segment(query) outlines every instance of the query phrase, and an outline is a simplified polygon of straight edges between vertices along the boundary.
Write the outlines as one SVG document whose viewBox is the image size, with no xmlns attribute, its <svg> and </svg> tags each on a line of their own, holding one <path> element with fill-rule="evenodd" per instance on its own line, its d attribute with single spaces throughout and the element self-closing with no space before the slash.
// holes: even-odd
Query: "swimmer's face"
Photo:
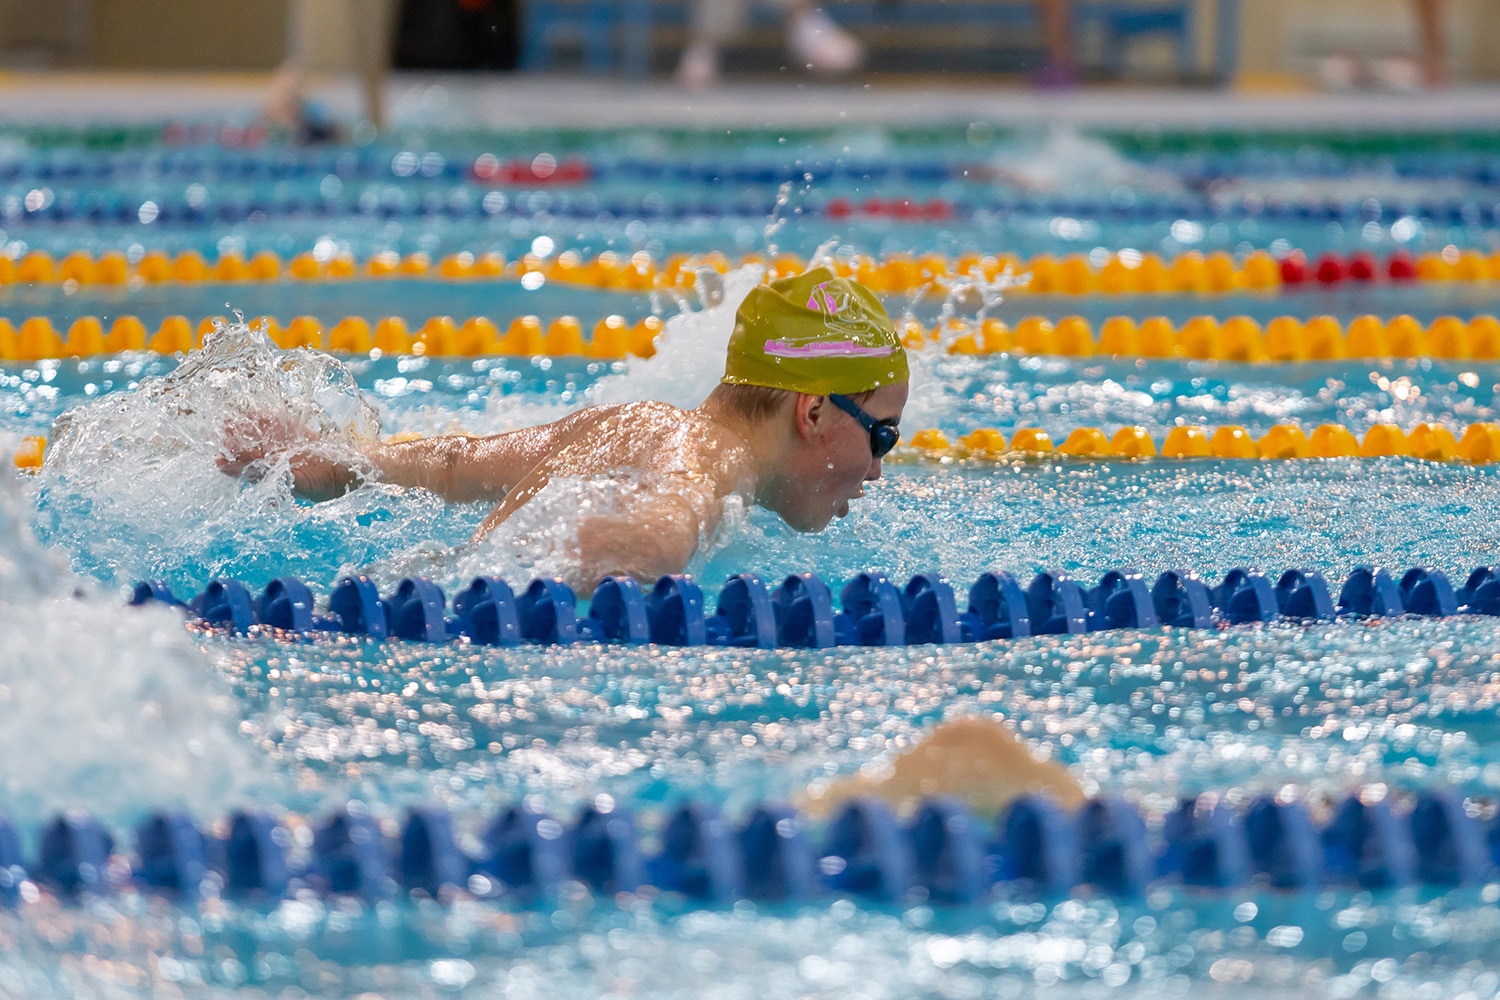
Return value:
<svg viewBox="0 0 1500 1000">
<path fill-rule="evenodd" d="M 801 405 L 806 408 L 806 420 L 811 429 L 805 436 L 805 445 L 792 481 L 793 486 L 777 509 L 784 519 L 798 531 L 819 531 L 837 517 L 846 516 L 851 502 L 864 496 L 864 484 L 881 477 L 881 459 L 873 456 L 869 433 L 854 417 L 838 408 L 825 397 L 806 397 Z M 863 410 L 876 420 L 900 419 L 910 391 L 907 382 L 884 386 L 856 402 Z"/>
</svg>

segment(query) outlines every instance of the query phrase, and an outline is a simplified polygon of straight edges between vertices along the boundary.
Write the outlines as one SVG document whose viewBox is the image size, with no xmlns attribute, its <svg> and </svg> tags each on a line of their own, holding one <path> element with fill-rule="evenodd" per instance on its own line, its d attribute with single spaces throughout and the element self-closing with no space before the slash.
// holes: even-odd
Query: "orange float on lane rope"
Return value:
<svg viewBox="0 0 1500 1000">
<path fill-rule="evenodd" d="M 22 439 L 13 457 L 13 463 L 16 468 L 25 471 L 34 472 L 40 469 L 43 465 L 47 440 L 43 436 L 29 436 Z"/>
<path fill-rule="evenodd" d="M 105 352 L 105 331 L 99 318 L 94 316 L 85 316 L 77 319 L 69 327 L 64 346 L 64 351 L 72 357 L 86 358 Z"/>
<path fill-rule="evenodd" d="M 979 428 L 967 435 L 961 436 L 960 441 L 965 449 L 974 454 L 987 457 L 997 457 L 1006 453 L 1007 443 L 1003 435 L 997 428 Z"/>
<path fill-rule="evenodd" d="M 604 360 L 622 360 L 630 354 L 630 327 L 624 317 L 619 315 L 610 315 L 600 320 L 594 327 L 585 351 L 588 356 Z"/>
<path fill-rule="evenodd" d="M 1096 354 L 1096 345 L 1091 327 L 1087 320 L 1079 316 L 1067 316 L 1059 320 L 1053 331 L 1054 351 L 1060 355 L 1076 357 L 1088 357 Z"/>
<path fill-rule="evenodd" d="M 555 319 L 550 323 L 543 341 L 543 353 L 553 357 L 574 356 L 581 356 L 586 354 L 581 323 L 575 316 L 563 316 Z"/>
<path fill-rule="evenodd" d="M 630 338 L 630 353 L 634 356 L 642 358 L 653 358 L 656 353 L 656 343 L 664 327 L 663 321 L 657 316 L 647 316 L 637 322 L 632 328 Z"/>
<path fill-rule="evenodd" d="M 924 451 L 932 452 L 949 450 L 952 446 L 941 430 L 928 428 L 916 431 L 911 437 L 910 442 L 911 447 Z"/>
<path fill-rule="evenodd" d="M 1500 461 L 1500 426 L 1492 422 L 1477 422 L 1469 425 L 1459 442 L 1458 452 L 1460 459 L 1477 464 L 1486 464 Z"/>
<path fill-rule="evenodd" d="M 515 356 L 530 357 L 541 355 L 543 351 L 543 341 L 544 333 L 539 316 L 527 315 L 513 319 L 500 343 L 501 353 Z"/>
<path fill-rule="evenodd" d="M 1368 429 L 1359 451 L 1360 457 L 1380 457 L 1409 456 L 1411 452 L 1405 433 L 1397 426 L 1390 424 L 1375 424 Z"/>
<path fill-rule="evenodd" d="M 1124 316 L 1115 316 L 1108 319 L 1101 325 L 1097 350 L 1100 355 L 1133 356 L 1142 354 L 1142 340 L 1140 328 L 1132 318 Z"/>
<path fill-rule="evenodd" d="M 1010 446 L 1011 451 L 1028 454 L 1049 454 L 1053 452 L 1054 448 L 1051 437 L 1043 429 L 1032 427 L 1017 428 L 1012 438 Z"/>
<path fill-rule="evenodd" d="M 1416 425 L 1407 437 L 1407 442 L 1411 455 L 1424 460 L 1438 462 L 1450 462 L 1459 457 L 1458 442 L 1451 431 L 1441 425 L 1423 422 Z"/>
<path fill-rule="evenodd" d="M 105 341 L 105 350 L 114 353 L 145 350 L 147 348 L 148 332 L 142 321 L 137 316 L 125 315 L 116 318 L 112 323 Z"/>
<path fill-rule="evenodd" d="M 1153 457 L 1158 453 L 1154 440 L 1145 429 L 1137 426 L 1127 426 L 1119 429 L 1110 440 L 1111 449 L 1121 457 L 1135 459 Z"/>
<path fill-rule="evenodd" d="M 367 353 L 374 348 L 374 338 L 369 322 L 362 317 L 350 316 L 340 320 L 328 331 L 327 340 L 328 350 L 336 352 L 359 353 Z"/>
<path fill-rule="evenodd" d="M 1353 457 L 1359 453 L 1359 442 L 1348 428 L 1338 424 L 1323 424 L 1315 428 L 1309 439 L 1312 456 L 1320 458 Z"/>
<path fill-rule="evenodd" d="M 1345 357 L 1349 353 L 1342 326 L 1336 318 L 1324 315 L 1310 318 L 1303 325 L 1303 330 L 1308 358 L 1319 360 L 1331 360 Z"/>
<path fill-rule="evenodd" d="M 1213 454 L 1208 436 L 1203 427 L 1196 425 L 1180 425 L 1172 428 L 1165 437 L 1160 452 L 1163 457 L 1172 458 L 1187 458 L 1208 457 Z"/>
<path fill-rule="evenodd" d="M 373 349 L 378 350 L 385 354 L 410 354 L 413 346 L 413 339 L 404 320 L 399 317 L 385 317 L 378 320 L 375 327 Z"/>
<path fill-rule="evenodd" d="M 1279 424 L 1272 427 L 1257 443 L 1261 456 L 1267 459 L 1299 459 L 1311 457 L 1312 453 L 1310 442 L 1301 428 L 1294 425 Z"/>
<path fill-rule="evenodd" d="M 1114 452 L 1109 439 L 1098 427 L 1080 427 L 1074 429 L 1057 449 L 1058 453 L 1080 458 L 1096 458 L 1113 456 Z"/>
<path fill-rule="evenodd" d="M 1235 425 L 1225 425 L 1217 428 L 1211 436 L 1209 442 L 1210 449 L 1215 458 L 1256 459 L 1260 457 L 1260 451 L 1255 440 L 1244 427 Z"/>
</svg>

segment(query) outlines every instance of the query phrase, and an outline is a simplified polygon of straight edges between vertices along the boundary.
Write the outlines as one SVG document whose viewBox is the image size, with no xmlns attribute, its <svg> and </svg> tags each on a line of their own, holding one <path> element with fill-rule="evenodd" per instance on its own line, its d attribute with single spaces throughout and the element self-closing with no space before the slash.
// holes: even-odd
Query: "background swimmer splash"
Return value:
<svg viewBox="0 0 1500 1000">
<path fill-rule="evenodd" d="M 476 543 L 532 503 L 556 501 L 547 488 L 558 481 L 632 478 L 629 503 L 601 509 L 585 502 L 569 515 L 576 527 L 572 557 L 559 575 L 583 592 L 604 575 L 621 574 L 646 579 L 684 570 L 692 556 L 715 537 L 729 502 L 767 507 L 798 531 L 820 531 L 881 475 L 881 460 L 899 440 L 898 424 L 908 396 L 909 366 L 892 321 L 870 290 L 823 267 L 752 290 L 737 312 L 722 381 L 698 407 L 688 410 L 655 401 L 589 407 L 548 424 L 482 438 L 444 436 L 399 443 L 368 442 L 355 461 L 328 453 L 296 425 L 262 416 L 229 422 L 219 466 L 226 474 L 241 475 L 277 455 L 284 457 L 296 491 L 314 500 L 337 497 L 368 480 L 428 490 L 452 502 L 494 501 L 497 505 L 474 533 Z M 775 345 L 792 342 L 809 351 L 787 354 Z"/>
</svg>

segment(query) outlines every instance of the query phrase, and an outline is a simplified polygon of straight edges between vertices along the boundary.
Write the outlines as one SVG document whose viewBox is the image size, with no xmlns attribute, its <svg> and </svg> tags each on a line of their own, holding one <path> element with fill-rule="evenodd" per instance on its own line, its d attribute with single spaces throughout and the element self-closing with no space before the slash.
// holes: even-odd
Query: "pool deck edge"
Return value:
<svg viewBox="0 0 1500 1000">
<path fill-rule="evenodd" d="M 705 91 L 688 91 L 666 82 L 637 83 L 598 78 L 398 73 L 388 83 L 389 118 L 399 128 L 428 126 L 512 129 L 541 127 L 596 128 L 644 127 L 747 128 L 912 125 L 977 121 L 1011 128 L 1060 124 L 1082 127 L 1140 128 L 1500 128 L 1500 86 L 1472 86 L 1425 94 L 1339 93 L 1124 87 L 1088 87 L 1055 92 L 1032 91 L 1003 80 L 820 82 L 736 82 Z M 270 75 L 249 73 L 0 72 L 0 124 L 193 119 L 250 120 L 257 111 Z M 338 117 L 359 113 L 358 87 L 352 78 L 324 77 L 313 80 L 308 94 Z"/>
</svg>

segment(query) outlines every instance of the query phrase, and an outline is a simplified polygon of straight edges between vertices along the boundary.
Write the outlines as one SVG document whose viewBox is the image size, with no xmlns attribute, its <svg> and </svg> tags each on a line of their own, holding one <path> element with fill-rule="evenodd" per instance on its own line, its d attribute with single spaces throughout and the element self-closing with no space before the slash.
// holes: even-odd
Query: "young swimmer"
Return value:
<svg viewBox="0 0 1500 1000">
<path fill-rule="evenodd" d="M 483 438 L 437 437 L 396 444 L 372 443 L 365 448 L 367 470 L 329 462 L 311 444 L 299 452 L 290 428 L 261 426 L 232 433 L 219 467 L 235 476 L 270 452 L 292 450 L 295 488 L 312 499 L 338 496 L 368 476 L 403 486 L 423 487 L 455 502 L 494 500 L 498 504 L 475 533 L 481 538 L 529 502 L 553 478 L 606 476 L 623 470 L 650 473 L 656 489 L 626 517 L 591 515 L 579 519 L 579 574 L 569 583 L 586 592 L 605 574 L 628 574 L 647 581 L 681 570 L 718 525 L 725 500 L 734 494 L 770 509 L 800 531 L 819 531 L 863 495 L 863 485 L 881 475 L 881 460 L 899 440 L 897 426 L 908 395 L 909 367 L 893 324 L 878 300 L 864 287 L 822 268 L 753 289 L 737 312 L 722 381 L 699 407 L 688 411 L 657 401 L 590 407 L 546 425 Z M 1083 801 L 1082 788 L 1055 762 L 1037 760 L 1003 723 L 983 716 L 942 723 L 880 773 L 866 773 L 810 789 L 803 807 L 824 815 L 849 798 L 874 795 L 901 807 L 939 792 L 961 797 L 979 812 L 996 812 L 1023 793 L 1047 794 L 1069 809 Z"/>
<path fill-rule="evenodd" d="M 894 324 L 871 291 L 824 268 L 753 289 L 737 312 L 721 384 L 694 410 L 651 401 L 587 408 L 547 425 L 482 438 L 436 437 L 395 444 L 372 442 L 363 449 L 368 469 L 337 463 L 321 456 L 311 442 L 287 441 L 288 429 L 262 426 L 231 431 L 219 464 L 231 476 L 272 452 L 290 451 L 295 490 L 315 500 L 340 495 L 367 478 L 432 491 L 453 502 L 492 500 L 498 504 L 475 533 L 481 539 L 530 501 L 553 479 L 639 473 L 648 487 L 628 515 L 583 514 L 577 521 L 578 572 L 571 581 L 585 591 L 606 574 L 630 575 L 646 581 L 681 570 L 718 528 L 726 500 L 733 496 L 767 507 L 800 532 L 819 531 L 863 495 L 864 484 L 880 477 L 882 457 L 899 441 L 898 423 L 907 399 L 909 370 Z"/>
</svg>

